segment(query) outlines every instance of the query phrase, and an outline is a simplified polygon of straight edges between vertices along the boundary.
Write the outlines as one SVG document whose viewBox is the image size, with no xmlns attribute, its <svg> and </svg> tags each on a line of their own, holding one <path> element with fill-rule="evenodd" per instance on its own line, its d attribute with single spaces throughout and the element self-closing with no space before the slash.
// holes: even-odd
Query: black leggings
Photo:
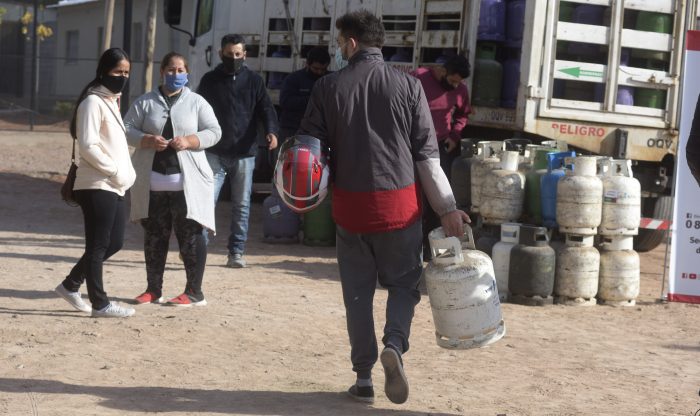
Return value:
<svg viewBox="0 0 700 416">
<path fill-rule="evenodd" d="M 186 218 L 187 212 L 187 205 L 183 191 L 171 192 L 167 191 L 155 192 L 151 191 L 150 195 L 149 208 L 149 217 L 141 221 L 144 231 L 144 250 L 148 284 L 147 291 L 153 293 L 159 298 L 162 294 L 163 279 L 171 232 L 174 228 L 185 268 L 187 281 L 185 293 L 198 301 L 204 298 L 201 289 L 207 254 L 206 245 L 202 231 L 202 226 L 194 220 Z"/>
<path fill-rule="evenodd" d="M 102 190 L 75 190 L 77 201 L 81 207 L 83 214 L 85 226 L 85 249 L 84 253 L 63 282 L 63 286 L 69 291 L 73 292 L 78 291 L 82 283 L 86 282 L 89 299 L 94 309 L 101 309 L 108 305 L 109 301 L 103 287 L 103 262 L 122 248 L 125 228 L 125 198 L 113 192 Z"/>
</svg>

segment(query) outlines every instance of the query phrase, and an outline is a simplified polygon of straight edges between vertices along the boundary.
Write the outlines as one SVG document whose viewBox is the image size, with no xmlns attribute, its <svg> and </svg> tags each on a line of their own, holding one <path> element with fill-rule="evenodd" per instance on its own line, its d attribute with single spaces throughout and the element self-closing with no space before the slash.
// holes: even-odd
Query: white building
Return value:
<svg viewBox="0 0 700 416">
<path fill-rule="evenodd" d="M 105 8 L 106 0 L 63 0 L 51 8 L 56 10 L 56 29 L 58 62 L 56 66 L 56 80 L 55 95 L 64 99 L 74 99 L 88 82 L 94 78 L 98 59 L 102 52 L 102 45 L 104 37 Z M 130 96 L 132 100 L 144 93 L 144 64 L 146 49 L 147 14 L 148 0 L 133 0 L 131 32 L 131 40 L 128 51 L 132 61 L 130 83 Z M 159 68 L 161 58 L 170 51 L 175 51 L 187 56 L 188 36 L 171 29 L 163 20 L 163 1 L 157 0 L 156 41 L 153 70 L 153 85 L 158 85 L 160 79 Z M 126 49 L 123 44 L 124 32 L 124 0 L 116 0 L 115 5 L 111 43 L 111 47 L 120 47 Z M 192 16 L 192 1 L 183 1 L 183 19 Z"/>
</svg>

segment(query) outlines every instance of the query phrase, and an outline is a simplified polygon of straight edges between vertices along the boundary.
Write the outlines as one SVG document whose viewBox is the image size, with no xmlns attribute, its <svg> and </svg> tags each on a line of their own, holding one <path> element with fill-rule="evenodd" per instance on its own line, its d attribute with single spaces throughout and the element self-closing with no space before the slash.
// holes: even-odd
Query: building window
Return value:
<svg viewBox="0 0 700 416">
<path fill-rule="evenodd" d="M 131 39 L 132 43 L 131 54 L 133 61 L 139 62 L 143 60 L 143 48 L 144 42 L 143 27 L 141 23 L 134 23 L 132 26 L 132 30 Z"/>
<path fill-rule="evenodd" d="M 66 32 L 66 44 L 65 57 L 66 63 L 77 63 L 78 59 L 79 37 L 79 30 L 71 30 Z"/>
<path fill-rule="evenodd" d="M 101 57 L 103 50 L 102 51 L 104 39 L 104 28 L 102 27 L 98 27 L 97 30 L 97 56 L 98 60 Z"/>
</svg>

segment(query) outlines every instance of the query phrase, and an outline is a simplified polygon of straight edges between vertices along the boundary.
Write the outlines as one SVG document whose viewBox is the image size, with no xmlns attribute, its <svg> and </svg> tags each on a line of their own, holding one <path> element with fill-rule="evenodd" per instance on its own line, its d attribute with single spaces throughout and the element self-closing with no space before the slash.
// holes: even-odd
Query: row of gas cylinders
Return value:
<svg viewBox="0 0 700 416">
<path fill-rule="evenodd" d="M 477 154 L 473 154 L 469 138 L 462 141 L 462 156 L 453 162 L 451 174 L 452 187 L 458 206 L 480 215 L 485 225 L 497 225 L 509 222 L 517 222 L 523 217 L 530 223 L 551 228 L 559 227 L 560 232 L 584 235 L 637 235 L 641 214 L 641 188 L 639 183 L 632 175 L 631 162 L 627 160 L 616 160 L 606 157 L 580 156 L 576 157 L 575 152 L 559 152 L 549 144 L 544 146 L 526 145 L 523 156 L 517 151 L 503 150 L 505 142 L 479 142 Z"/>
<path fill-rule="evenodd" d="M 544 305 L 552 303 L 555 295 L 557 302 L 576 305 L 593 305 L 598 299 L 602 303 L 614 305 L 634 305 L 639 289 L 640 264 L 638 255 L 632 248 L 632 236 L 606 236 L 599 245 L 600 251 L 593 246 L 593 236 L 568 236 L 565 245 L 556 251 L 551 248 L 546 228 L 505 223 L 502 227 L 503 239 L 493 247 L 493 262 L 489 255 L 477 249 L 471 229 L 467 224 L 464 236 L 446 238 L 441 227 L 432 231 L 429 238 L 433 258 L 425 269 L 424 277 L 432 311 L 437 345 L 445 348 L 464 349 L 485 346 L 497 341 L 505 335 L 505 325 L 501 309 L 501 300 L 528 305 Z"/>
<path fill-rule="evenodd" d="M 639 292 L 640 270 L 639 256 L 633 249 L 633 236 L 621 235 L 599 236 L 597 245 L 593 235 L 565 234 L 565 243 L 551 244 L 547 228 L 510 223 L 500 225 L 500 240 L 492 245 L 488 243 L 489 237 L 483 237 L 477 241 L 476 247 L 492 257 L 500 300 L 516 303 L 541 305 L 555 302 L 576 305 L 592 305 L 599 302 L 614 305 L 634 305 Z"/>
<path fill-rule="evenodd" d="M 301 215 L 294 212 L 285 205 L 279 196 L 274 186 L 272 192 L 263 202 L 263 241 L 272 244 L 291 244 L 299 242 L 299 232 L 303 232 L 303 244 L 310 246 L 335 246 L 336 231 L 334 222 L 332 218 L 332 196 L 330 192 L 321 204 L 313 210 Z"/>
</svg>

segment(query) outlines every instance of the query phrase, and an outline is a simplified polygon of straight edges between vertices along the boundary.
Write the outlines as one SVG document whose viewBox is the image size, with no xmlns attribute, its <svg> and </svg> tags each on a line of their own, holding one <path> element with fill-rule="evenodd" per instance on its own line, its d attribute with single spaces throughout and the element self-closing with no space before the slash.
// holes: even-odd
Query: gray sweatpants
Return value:
<svg viewBox="0 0 700 416">
<path fill-rule="evenodd" d="M 392 344 L 404 352 L 408 351 L 410 330 L 415 307 L 420 300 L 420 293 L 417 288 L 422 271 L 422 238 L 421 221 L 417 221 L 406 228 L 384 233 L 359 234 L 351 233 L 339 226 L 337 228 L 337 254 L 346 313 L 347 325 L 351 347 L 351 358 L 353 369 L 359 378 L 369 378 L 373 365 L 377 362 L 378 351 L 373 318 L 373 300 L 377 281 L 388 290 L 388 298 L 386 308 L 386 323 L 384 329 L 383 344 Z"/>
</svg>

